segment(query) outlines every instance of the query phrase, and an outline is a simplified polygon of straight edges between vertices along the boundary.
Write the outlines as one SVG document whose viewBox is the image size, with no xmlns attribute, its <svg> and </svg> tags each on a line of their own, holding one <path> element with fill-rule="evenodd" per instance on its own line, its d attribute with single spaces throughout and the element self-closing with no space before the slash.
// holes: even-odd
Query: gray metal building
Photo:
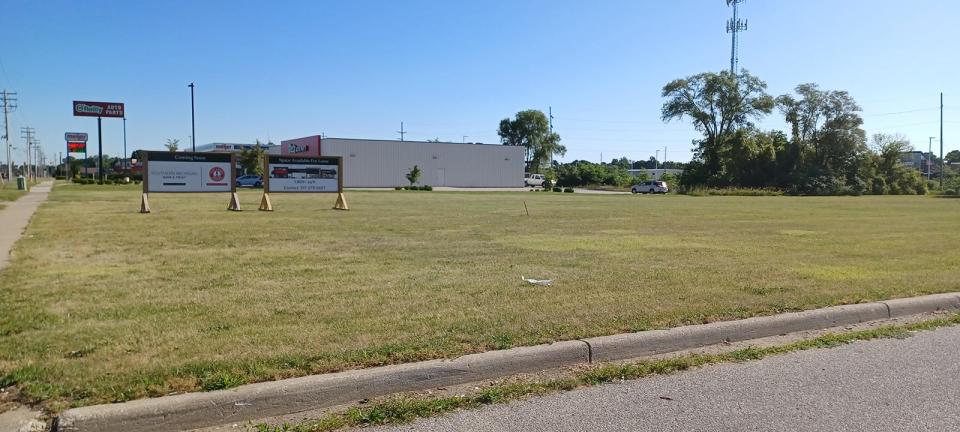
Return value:
<svg viewBox="0 0 960 432">
<path fill-rule="evenodd" d="M 344 187 L 395 187 L 409 184 L 405 176 L 416 164 L 421 170 L 420 185 L 459 187 L 524 187 L 524 151 L 523 147 L 486 144 L 437 143 L 432 142 L 332 138 L 314 136 L 283 141 L 279 153 L 290 155 L 318 156 L 341 156 L 344 161 Z"/>
</svg>

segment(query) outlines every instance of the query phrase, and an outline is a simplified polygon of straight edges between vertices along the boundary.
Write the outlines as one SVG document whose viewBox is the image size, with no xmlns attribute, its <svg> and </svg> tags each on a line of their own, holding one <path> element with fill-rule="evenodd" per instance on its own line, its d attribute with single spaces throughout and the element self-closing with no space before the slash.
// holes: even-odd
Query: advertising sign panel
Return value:
<svg viewBox="0 0 960 432">
<path fill-rule="evenodd" d="M 86 142 L 67 142 L 68 153 L 86 153 Z"/>
<path fill-rule="evenodd" d="M 77 101 L 73 101 L 73 116 L 101 117 L 112 117 L 121 118 L 125 116 L 123 103 L 105 102 Z"/>
<path fill-rule="evenodd" d="M 150 151 L 146 153 L 146 160 L 144 166 L 145 193 L 158 192 L 234 192 L 235 178 L 234 154 Z"/>
<path fill-rule="evenodd" d="M 321 141 L 321 136 L 311 136 L 302 138 L 281 141 L 281 154 L 287 156 L 303 156 L 320 157 Z"/>
<path fill-rule="evenodd" d="M 65 132 L 65 140 L 68 142 L 88 142 L 88 133 L 69 132 Z"/>
<path fill-rule="evenodd" d="M 321 193 L 337 193 L 341 191 L 341 178 L 342 159 L 338 157 L 297 157 L 278 155 L 268 155 L 265 170 L 266 174 L 265 191 L 273 193 L 298 192 Z"/>
</svg>

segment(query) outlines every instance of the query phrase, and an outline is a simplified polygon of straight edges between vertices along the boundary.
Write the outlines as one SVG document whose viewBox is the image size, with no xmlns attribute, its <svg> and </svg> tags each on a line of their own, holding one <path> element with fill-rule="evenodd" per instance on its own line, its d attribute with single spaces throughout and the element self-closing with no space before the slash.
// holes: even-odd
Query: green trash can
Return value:
<svg viewBox="0 0 960 432">
<path fill-rule="evenodd" d="M 21 176 L 17 177 L 17 186 L 18 190 L 27 190 L 27 186 L 26 179 L 24 176 Z"/>
</svg>

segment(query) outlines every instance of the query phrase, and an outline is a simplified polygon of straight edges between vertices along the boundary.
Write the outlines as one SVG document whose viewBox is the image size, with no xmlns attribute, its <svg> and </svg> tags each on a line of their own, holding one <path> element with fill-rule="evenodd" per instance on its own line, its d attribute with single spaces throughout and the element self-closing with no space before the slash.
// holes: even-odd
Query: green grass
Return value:
<svg viewBox="0 0 960 432">
<path fill-rule="evenodd" d="M 960 324 L 960 314 L 951 317 L 929 320 L 913 324 L 880 327 L 868 330 L 843 333 L 831 333 L 818 337 L 784 345 L 768 347 L 751 347 L 720 354 L 701 354 L 687 355 L 664 359 L 622 364 L 602 364 L 558 378 L 546 380 L 522 379 L 511 382 L 491 385 L 471 394 L 454 396 L 394 396 L 381 399 L 367 406 L 356 406 L 340 412 L 332 412 L 316 420 L 311 420 L 296 424 L 282 424 L 278 425 L 258 424 L 252 428 L 259 432 L 324 432 L 350 427 L 360 427 L 408 423 L 419 418 L 435 416 L 461 409 L 476 409 L 484 406 L 585 387 L 642 378 L 654 375 L 667 375 L 707 365 L 730 362 L 742 362 L 758 360 L 766 357 L 811 349 L 830 348 L 855 342 L 885 338 L 905 338 L 917 331 L 922 331 Z"/>
<path fill-rule="evenodd" d="M 4 208 L 5 206 L 4 202 L 14 201 L 15 200 L 26 194 L 26 191 L 17 190 L 16 179 L 12 182 L 7 182 L 3 184 L 0 184 L 0 209 Z"/>
<path fill-rule="evenodd" d="M 351 212 L 333 211 L 334 195 L 274 195 L 274 213 L 256 212 L 259 191 L 242 191 L 243 213 L 227 212 L 228 195 L 155 194 L 151 197 L 152 215 L 139 215 L 139 186 L 64 185 L 55 189 L 15 249 L 12 263 L 0 276 L 0 385 L 16 385 L 22 398 L 50 409 L 236 386 L 243 383 L 441 357 L 553 341 L 738 318 L 847 303 L 959 290 L 960 251 L 949 246 L 960 241 L 955 225 L 960 201 L 917 197 L 713 197 L 451 192 L 347 192 Z M 523 285 L 519 276 L 556 279 L 551 287 Z"/>
</svg>

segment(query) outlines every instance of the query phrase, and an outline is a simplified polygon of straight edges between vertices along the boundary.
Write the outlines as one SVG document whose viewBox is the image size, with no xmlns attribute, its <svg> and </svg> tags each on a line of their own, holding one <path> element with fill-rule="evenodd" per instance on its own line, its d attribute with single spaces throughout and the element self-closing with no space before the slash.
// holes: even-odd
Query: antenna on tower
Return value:
<svg viewBox="0 0 960 432">
<path fill-rule="evenodd" d="M 748 30 L 748 20 L 738 19 L 738 4 L 742 3 L 745 0 L 726 0 L 727 6 L 733 6 L 733 18 L 727 21 L 726 32 L 732 35 L 732 44 L 730 65 L 731 74 L 735 76 L 737 72 L 738 64 L 739 60 L 738 55 L 738 33 Z"/>
</svg>

